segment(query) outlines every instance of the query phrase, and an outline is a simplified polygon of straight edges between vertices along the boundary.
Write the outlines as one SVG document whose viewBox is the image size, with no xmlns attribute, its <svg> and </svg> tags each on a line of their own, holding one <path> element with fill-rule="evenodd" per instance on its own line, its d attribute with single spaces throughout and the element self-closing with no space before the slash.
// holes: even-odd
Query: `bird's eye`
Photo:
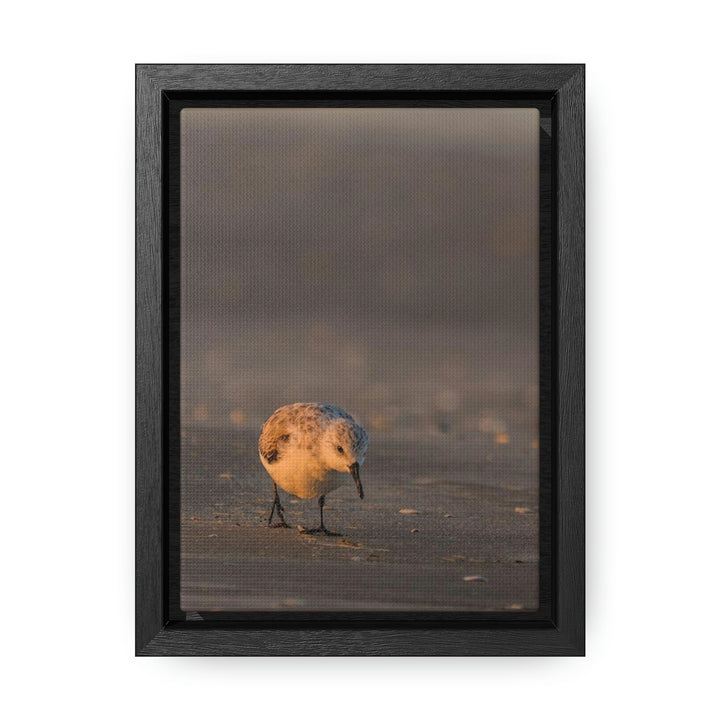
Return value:
<svg viewBox="0 0 720 720">
<path fill-rule="evenodd" d="M 344 450 L 342 446 L 338 446 L 337 448 L 338 452 L 343 453 L 344 451 Z"/>
</svg>

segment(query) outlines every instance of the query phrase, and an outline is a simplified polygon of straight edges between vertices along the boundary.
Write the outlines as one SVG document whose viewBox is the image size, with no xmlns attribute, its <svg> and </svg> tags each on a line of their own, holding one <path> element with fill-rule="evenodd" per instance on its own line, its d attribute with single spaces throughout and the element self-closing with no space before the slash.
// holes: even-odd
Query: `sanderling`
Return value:
<svg viewBox="0 0 720 720">
<path fill-rule="evenodd" d="M 358 425 L 348 413 L 333 405 L 314 403 L 296 403 L 279 408 L 265 422 L 259 440 L 259 456 L 273 483 L 274 497 L 268 521 L 268 527 L 276 510 L 280 521 L 273 527 L 287 527 L 278 495 L 277 485 L 290 494 L 302 498 L 318 497 L 320 512 L 320 527 L 302 532 L 331 534 L 324 525 L 323 514 L 325 495 L 341 485 L 344 473 L 352 474 L 360 499 L 364 496 L 359 474 L 368 446 L 368 437 L 364 429 Z"/>
</svg>

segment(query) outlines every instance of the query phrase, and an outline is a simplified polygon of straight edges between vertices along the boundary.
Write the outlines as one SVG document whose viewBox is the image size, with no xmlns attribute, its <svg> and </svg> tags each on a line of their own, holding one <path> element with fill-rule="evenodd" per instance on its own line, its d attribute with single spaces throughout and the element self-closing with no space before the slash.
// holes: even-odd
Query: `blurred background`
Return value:
<svg viewBox="0 0 720 720">
<path fill-rule="evenodd" d="M 375 437 L 417 439 L 432 437 L 509 444 L 517 432 L 529 437 L 536 433 L 538 382 L 538 111 L 531 109 L 447 109 L 185 109 L 181 118 L 182 178 L 182 420 L 184 425 L 236 428 L 254 433 L 277 406 L 296 401 L 330 402 L 348 409 Z"/>
</svg>

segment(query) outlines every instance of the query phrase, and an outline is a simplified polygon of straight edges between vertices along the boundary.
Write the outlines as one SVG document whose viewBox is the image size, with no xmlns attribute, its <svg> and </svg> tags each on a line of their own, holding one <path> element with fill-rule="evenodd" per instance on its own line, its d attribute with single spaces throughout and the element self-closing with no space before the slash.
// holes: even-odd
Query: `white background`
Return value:
<svg viewBox="0 0 720 720">
<path fill-rule="evenodd" d="M 311 3 L 129 2 L 113 4 L 70 1 L 12 4 L 3 9 L 0 232 L 2 507 L 3 708 L 8 717 L 265 717 L 279 713 L 291 717 L 439 717 L 459 715 L 539 718 L 663 716 L 707 717 L 717 710 L 715 699 L 718 598 L 718 327 L 718 171 L 720 167 L 716 31 L 710 3 L 617 2 L 411 3 Z M 588 654 L 585 659 L 134 659 L 133 654 L 133 356 L 134 62 L 587 62 Z"/>
</svg>

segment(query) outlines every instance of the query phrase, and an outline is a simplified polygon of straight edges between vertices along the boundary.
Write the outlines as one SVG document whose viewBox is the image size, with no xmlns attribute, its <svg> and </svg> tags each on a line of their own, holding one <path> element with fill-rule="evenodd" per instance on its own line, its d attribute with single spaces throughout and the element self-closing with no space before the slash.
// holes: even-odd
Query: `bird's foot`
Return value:
<svg viewBox="0 0 720 720">
<path fill-rule="evenodd" d="M 271 528 L 289 528 L 290 526 L 283 520 L 270 525 Z"/>
<path fill-rule="evenodd" d="M 335 532 L 328 530 L 325 526 L 321 526 L 316 528 L 304 528 L 300 530 L 300 534 L 319 534 L 327 536 L 341 537 L 343 535 L 341 533 Z"/>
</svg>

